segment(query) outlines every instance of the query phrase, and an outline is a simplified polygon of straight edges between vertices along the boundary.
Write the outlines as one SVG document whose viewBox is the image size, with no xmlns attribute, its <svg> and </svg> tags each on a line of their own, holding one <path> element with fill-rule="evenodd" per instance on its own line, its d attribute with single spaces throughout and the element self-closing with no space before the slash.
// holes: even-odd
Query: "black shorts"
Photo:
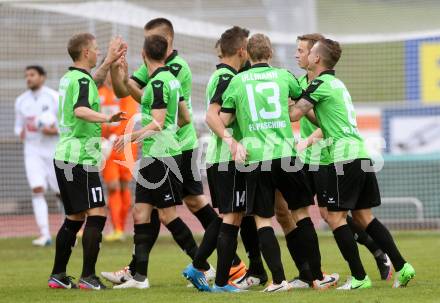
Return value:
<svg viewBox="0 0 440 303">
<path fill-rule="evenodd" d="M 258 167 L 250 172 L 246 173 L 248 199 L 247 200 L 247 214 L 252 215 L 257 215 L 264 218 L 270 218 L 274 216 L 274 207 L 275 191 L 279 190 L 283 197 L 286 201 L 290 210 L 295 210 L 313 204 L 313 196 L 305 178 L 304 172 L 301 170 L 300 163 L 295 164 L 296 158 L 292 157 L 293 158 L 276 159 L 271 162 L 266 162 L 258 163 Z"/>
<path fill-rule="evenodd" d="M 93 208 L 103 207 L 106 205 L 102 186 L 99 174 L 99 168 L 95 166 L 85 165 L 65 162 L 63 161 L 54 160 L 55 173 L 60 191 L 61 198 L 65 211 L 66 216 L 80 213 Z"/>
<path fill-rule="evenodd" d="M 184 151 L 182 153 L 181 171 L 183 179 L 182 199 L 183 198 L 189 195 L 203 195 L 203 185 L 200 172 L 199 165 L 199 149 L 196 149 Z"/>
<path fill-rule="evenodd" d="M 245 173 L 236 170 L 234 161 L 212 164 L 207 170 L 207 176 L 211 197 L 212 204 L 214 208 L 218 208 L 219 213 L 223 214 L 237 212 L 242 212 L 246 210 L 246 180 Z"/>
<path fill-rule="evenodd" d="M 372 166 L 372 161 L 369 159 L 356 159 L 350 162 L 330 164 L 328 170 L 327 207 L 329 211 L 342 211 L 364 209 L 376 207 L 381 204 L 380 192 L 375 173 Z"/>
<path fill-rule="evenodd" d="M 159 208 L 166 208 L 182 204 L 181 197 L 182 193 L 182 178 L 179 170 L 181 159 L 181 154 L 173 157 L 155 158 L 148 157 L 141 159 L 141 165 L 136 180 L 136 184 L 135 203 L 147 203 Z"/>
<path fill-rule="evenodd" d="M 320 207 L 327 207 L 327 193 L 328 165 L 314 165 L 304 164 L 303 170 L 307 181 L 311 190 L 313 195 L 316 195 L 319 208 Z"/>
</svg>

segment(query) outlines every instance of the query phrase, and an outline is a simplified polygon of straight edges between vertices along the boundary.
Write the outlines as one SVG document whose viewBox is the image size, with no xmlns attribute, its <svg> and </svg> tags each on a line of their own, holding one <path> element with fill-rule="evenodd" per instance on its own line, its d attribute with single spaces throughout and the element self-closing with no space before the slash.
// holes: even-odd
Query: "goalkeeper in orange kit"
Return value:
<svg viewBox="0 0 440 303">
<path fill-rule="evenodd" d="M 101 101 L 101 111 L 106 114 L 122 111 L 126 113 L 127 120 L 119 122 L 102 124 L 103 149 L 103 153 L 106 160 L 104 168 L 102 172 L 104 181 L 108 192 L 108 202 L 113 228 L 113 232 L 104 238 L 107 241 L 119 241 L 124 239 L 124 233 L 126 220 L 131 204 L 131 192 L 128 186 L 132 178 L 130 168 L 117 163 L 120 161 L 127 161 L 126 163 L 133 166 L 136 159 L 137 146 L 132 143 L 131 150 L 133 157 L 132 159 L 126 158 L 124 152 L 119 153 L 112 149 L 113 142 L 117 136 L 123 134 L 127 124 L 131 117 L 137 113 L 138 109 L 138 105 L 130 96 L 120 99 L 114 94 L 111 81 L 111 77 L 108 74 L 105 82 L 99 89 L 99 94 Z"/>
</svg>

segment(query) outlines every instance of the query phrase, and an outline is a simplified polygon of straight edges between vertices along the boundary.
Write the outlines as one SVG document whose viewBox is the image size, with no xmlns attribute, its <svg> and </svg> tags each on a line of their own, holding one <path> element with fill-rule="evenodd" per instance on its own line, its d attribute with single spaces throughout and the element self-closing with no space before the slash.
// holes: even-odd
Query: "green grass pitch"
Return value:
<svg viewBox="0 0 440 303">
<path fill-rule="evenodd" d="M 151 288 L 146 290 L 110 290 L 102 291 L 52 290 L 47 287 L 47 280 L 52 264 L 54 248 L 35 248 L 31 246 L 30 239 L 0 239 L 0 302 L 152 302 L 156 303 L 161 302 L 224 302 L 228 300 L 235 302 L 266 302 L 332 303 L 347 302 L 353 303 L 412 302 L 440 302 L 439 279 L 439 264 L 440 238 L 438 232 L 422 232 L 412 232 L 396 233 L 396 239 L 401 250 L 415 268 L 417 273 L 416 277 L 406 289 L 391 289 L 391 282 L 380 281 L 373 257 L 361 246 L 360 251 L 367 271 L 373 282 L 373 289 L 348 292 L 341 292 L 331 289 L 326 291 L 294 290 L 287 293 L 271 294 L 260 293 L 256 290 L 238 294 L 221 294 L 199 293 L 195 289 L 186 287 L 186 281 L 180 274 L 189 261 L 188 257 L 182 253 L 170 237 L 160 237 L 150 256 L 149 276 Z M 103 243 L 97 266 L 97 272 L 105 270 L 116 270 L 127 263 L 132 249 L 131 239 L 127 239 L 124 243 Z M 319 233 L 323 263 L 323 269 L 328 272 L 340 272 L 342 284 L 348 274 L 348 268 L 338 251 L 334 240 L 329 233 Z M 68 269 L 70 275 L 78 278 L 81 270 L 82 258 L 81 244 L 74 249 Z M 287 278 L 295 277 L 296 272 L 285 245 L 284 239 L 279 237 Z M 245 254 L 240 243 L 239 253 L 245 261 Z M 215 255 L 209 261 L 215 265 Z"/>
</svg>

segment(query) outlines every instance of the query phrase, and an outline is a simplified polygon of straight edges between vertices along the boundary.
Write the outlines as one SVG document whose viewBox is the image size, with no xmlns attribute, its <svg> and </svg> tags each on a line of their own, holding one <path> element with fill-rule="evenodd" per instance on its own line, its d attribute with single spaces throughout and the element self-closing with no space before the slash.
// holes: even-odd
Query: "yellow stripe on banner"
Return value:
<svg viewBox="0 0 440 303">
<path fill-rule="evenodd" d="M 419 47 L 420 77 L 421 93 L 422 101 L 427 104 L 440 103 L 440 43 L 425 42 L 427 43 L 421 43 Z"/>
</svg>

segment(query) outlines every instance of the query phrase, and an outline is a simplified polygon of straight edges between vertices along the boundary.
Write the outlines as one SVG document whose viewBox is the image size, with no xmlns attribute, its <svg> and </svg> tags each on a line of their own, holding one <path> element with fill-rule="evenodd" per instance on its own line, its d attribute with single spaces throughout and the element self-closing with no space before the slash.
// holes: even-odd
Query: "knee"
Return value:
<svg viewBox="0 0 440 303">
<path fill-rule="evenodd" d="M 352 214 L 353 222 L 358 226 L 364 230 L 365 230 L 374 218 L 374 217 L 371 212 L 357 211 L 353 211 Z"/>
<path fill-rule="evenodd" d="M 243 213 L 228 213 L 223 216 L 223 223 L 229 224 L 231 225 L 240 226 L 243 217 Z"/>
<path fill-rule="evenodd" d="M 346 224 L 346 217 L 347 213 L 345 212 L 328 212 L 327 221 L 331 229 L 334 230 L 341 226 Z"/>
<path fill-rule="evenodd" d="M 41 194 L 45 193 L 44 192 L 44 188 L 40 186 L 41 187 L 36 187 L 32 189 L 32 194 L 36 195 Z"/>
<path fill-rule="evenodd" d="M 328 211 L 326 207 L 319 207 L 319 210 L 321 218 L 327 223 L 328 223 Z"/>
<path fill-rule="evenodd" d="M 118 181 L 111 181 L 106 184 L 109 192 L 111 194 L 118 190 L 120 190 L 120 185 Z"/>
<path fill-rule="evenodd" d="M 199 210 L 208 204 L 207 203 L 207 202 L 204 195 L 196 195 L 198 196 L 192 195 L 188 195 L 183 199 L 185 204 L 189 210 L 193 213 L 197 212 Z"/>
<path fill-rule="evenodd" d="M 126 181 L 121 181 L 120 184 L 120 190 L 122 191 L 127 189 L 128 187 L 128 182 Z"/>
<path fill-rule="evenodd" d="M 150 217 L 146 208 L 147 207 L 142 207 L 141 203 L 138 203 L 137 205 L 136 203 L 133 209 L 133 218 L 134 224 L 140 224 L 147 223 L 150 221 Z"/>
<path fill-rule="evenodd" d="M 170 208 L 160 209 L 159 209 L 158 213 L 160 222 L 165 225 L 166 225 L 173 221 L 178 217 L 176 211 L 175 207 L 168 207 Z"/>
<path fill-rule="evenodd" d="M 292 211 L 292 216 L 295 222 L 296 223 L 302 220 L 303 219 L 310 217 L 308 209 L 308 207 L 305 207 Z"/>
<path fill-rule="evenodd" d="M 85 212 L 81 212 L 81 213 L 69 215 L 66 215 L 66 218 L 72 221 L 84 221 L 86 216 Z"/>
<path fill-rule="evenodd" d="M 86 211 L 87 216 L 106 216 L 106 209 L 103 207 L 99 207 L 97 208 L 92 208 Z"/>
</svg>

